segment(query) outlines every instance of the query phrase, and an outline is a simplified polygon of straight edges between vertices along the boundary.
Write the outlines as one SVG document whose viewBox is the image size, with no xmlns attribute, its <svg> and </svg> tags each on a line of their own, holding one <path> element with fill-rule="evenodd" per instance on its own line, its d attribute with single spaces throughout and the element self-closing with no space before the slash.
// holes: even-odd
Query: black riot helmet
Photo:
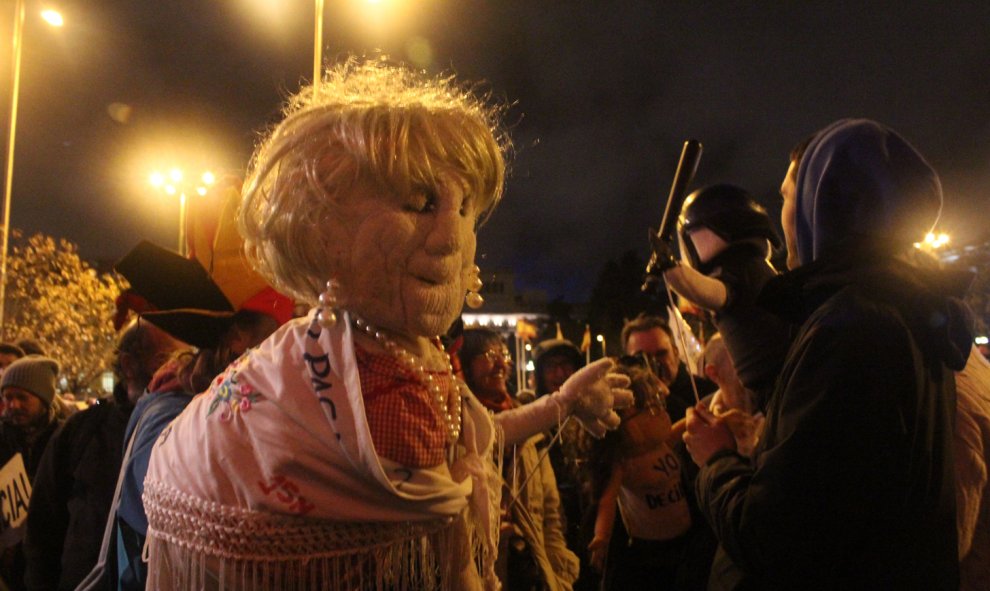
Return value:
<svg viewBox="0 0 990 591">
<path fill-rule="evenodd" d="M 749 239 L 767 239 L 775 248 L 780 246 L 780 241 L 765 210 L 744 189 L 728 184 L 718 184 L 699 189 L 687 197 L 683 205 L 678 219 L 677 228 L 682 253 L 687 257 L 692 267 L 707 273 L 705 264 L 701 262 L 689 236 L 690 232 L 704 226 L 730 244 Z"/>
</svg>

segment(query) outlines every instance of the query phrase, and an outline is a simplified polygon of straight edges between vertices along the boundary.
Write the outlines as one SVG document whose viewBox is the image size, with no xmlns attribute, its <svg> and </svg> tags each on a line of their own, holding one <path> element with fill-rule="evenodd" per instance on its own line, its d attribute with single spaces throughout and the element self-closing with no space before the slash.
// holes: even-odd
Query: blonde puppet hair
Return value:
<svg viewBox="0 0 990 591">
<path fill-rule="evenodd" d="M 459 87 L 450 77 L 431 78 L 381 59 L 365 61 L 351 58 L 328 70 L 316 94 L 309 86 L 290 99 L 283 119 L 256 151 L 243 189 L 238 219 L 248 258 L 279 290 L 313 304 L 333 273 L 328 259 L 335 237 L 326 235 L 322 222 L 335 214 L 337 202 L 358 186 L 403 196 L 440 187 L 439 175 L 452 173 L 460 177 L 476 200 L 483 220 L 501 198 L 510 143 L 499 122 L 500 108 L 488 105 L 487 97 L 478 98 L 472 90 Z"/>
</svg>

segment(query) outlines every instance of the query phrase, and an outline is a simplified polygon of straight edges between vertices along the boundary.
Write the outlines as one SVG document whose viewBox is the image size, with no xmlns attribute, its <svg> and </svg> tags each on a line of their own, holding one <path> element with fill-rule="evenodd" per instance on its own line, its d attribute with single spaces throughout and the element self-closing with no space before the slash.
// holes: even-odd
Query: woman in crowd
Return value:
<svg viewBox="0 0 990 591">
<path fill-rule="evenodd" d="M 674 432 L 666 406 L 667 388 L 657 376 L 640 364 L 620 364 L 620 370 L 630 377 L 635 406 L 623 410 L 620 428 L 594 444 L 592 453 L 593 487 L 596 493 L 597 509 L 593 539 L 589 546 L 592 564 L 603 572 L 602 589 L 636 589 L 667 590 L 693 588 L 688 582 L 687 568 L 692 518 L 682 479 L 680 459 L 673 449 L 682 431 Z M 615 519 L 617 508 L 621 519 Z"/>
<path fill-rule="evenodd" d="M 502 529 L 500 565 L 505 569 L 498 569 L 504 588 L 521 591 L 570 590 L 578 574 L 578 558 L 567 548 L 561 521 L 561 506 L 554 473 L 548 458 L 540 459 L 541 449 L 548 443 L 541 433 L 505 450 L 502 474 L 505 481 L 502 503 L 508 522 Z M 512 362 L 506 346 L 498 332 L 485 328 L 469 328 L 463 332 L 463 344 L 458 352 L 466 384 L 485 408 L 496 414 L 506 411 L 519 405 L 508 392 L 507 381 Z"/>
</svg>

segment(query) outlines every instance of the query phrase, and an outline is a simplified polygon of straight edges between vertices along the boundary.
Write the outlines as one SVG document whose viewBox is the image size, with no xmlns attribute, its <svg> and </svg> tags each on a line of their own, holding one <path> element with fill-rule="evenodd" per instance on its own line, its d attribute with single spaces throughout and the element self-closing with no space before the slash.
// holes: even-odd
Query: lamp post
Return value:
<svg viewBox="0 0 990 591">
<path fill-rule="evenodd" d="M 16 133 L 23 37 L 25 18 L 25 0 L 16 0 L 15 4 L 12 40 L 13 48 L 8 140 L 5 174 L 2 232 L 2 247 L 0 247 L 0 336 L 4 327 L 4 319 L 10 227 L 10 215 Z M 59 13 L 50 9 L 43 12 L 43 19 L 53 26 L 62 26 L 64 22 Z"/>
<path fill-rule="evenodd" d="M 314 54 L 313 71 L 313 91 L 314 99 L 318 97 L 322 78 L 322 58 L 323 26 L 324 0 L 314 0 L 315 6 Z"/>
<path fill-rule="evenodd" d="M 184 172 L 178 168 L 173 168 L 166 173 L 155 171 L 150 176 L 150 185 L 170 196 L 178 195 L 180 204 L 179 217 L 178 252 L 184 256 L 187 252 L 186 245 L 186 213 L 188 194 L 194 193 L 201 196 L 206 195 L 207 187 L 215 183 L 215 175 L 209 171 L 202 172 L 199 178 L 199 183 L 191 184 L 187 182 Z"/>
</svg>

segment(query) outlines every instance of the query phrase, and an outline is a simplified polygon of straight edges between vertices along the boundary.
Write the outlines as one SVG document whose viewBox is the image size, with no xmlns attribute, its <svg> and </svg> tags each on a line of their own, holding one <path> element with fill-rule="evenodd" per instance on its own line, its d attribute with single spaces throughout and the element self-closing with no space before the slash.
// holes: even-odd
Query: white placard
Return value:
<svg viewBox="0 0 990 591">
<path fill-rule="evenodd" d="M 0 469 L 0 547 L 7 547 L 20 541 L 23 533 L 22 525 L 27 517 L 28 509 L 31 493 L 31 486 L 25 468 L 22 455 L 18 453 Z"/>
</svg>

